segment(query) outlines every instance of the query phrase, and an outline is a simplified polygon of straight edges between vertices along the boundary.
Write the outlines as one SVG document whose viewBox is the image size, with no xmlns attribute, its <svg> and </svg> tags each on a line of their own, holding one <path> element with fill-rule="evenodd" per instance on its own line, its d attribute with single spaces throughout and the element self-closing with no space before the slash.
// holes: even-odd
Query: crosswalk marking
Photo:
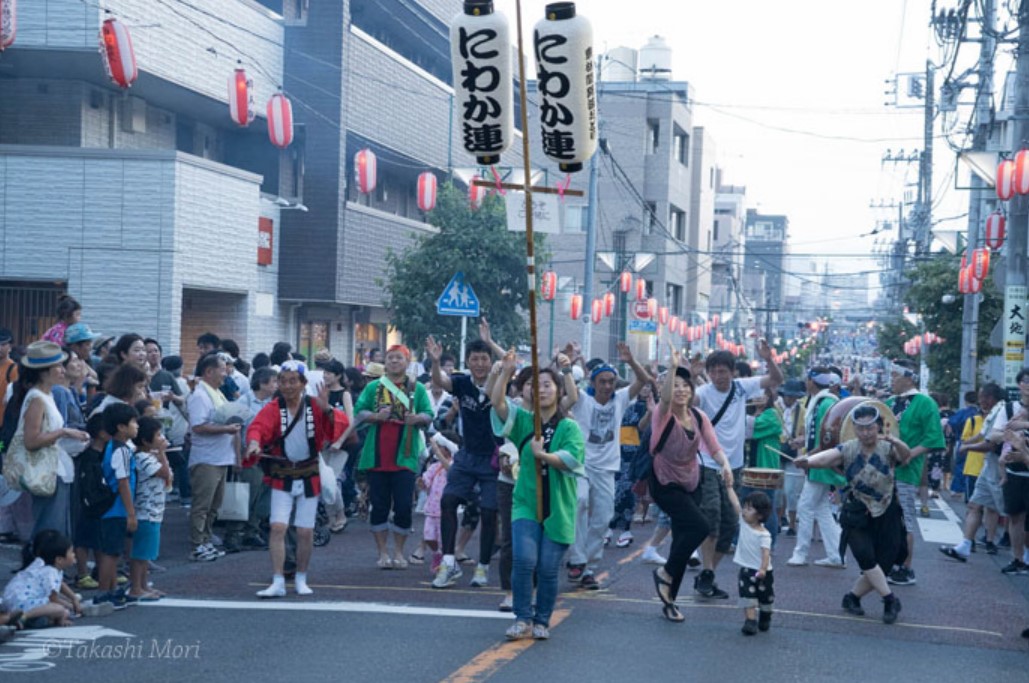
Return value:
<svg viewBox="0 0 1029 683">
<path fill-rule="evenodd" d="M 478 610 L 424 607 L 364 602 L 327 602 L 275 600 L 236 601 L 228 600 L 199 600 L 164 598 L 157 602 L 139 604 L 143 608 L 183 608 L 287 611 L 309 611 L 395 614 L 409 616 L 452 617 L 512 620 L 512 615 L 492 610 Z"/>
<path fill-rule="evenodd" d="M 929 543 L 945 545 L 954 545 L 960 543 L 963 539 L 963 532 L 962 521 L 944 500 L 940 497 L 932 500 L 938 510 L 944 515 L 945 519 L 923 518 L 918 516 L 917 521 L 922 539 Z"/>
</svg>

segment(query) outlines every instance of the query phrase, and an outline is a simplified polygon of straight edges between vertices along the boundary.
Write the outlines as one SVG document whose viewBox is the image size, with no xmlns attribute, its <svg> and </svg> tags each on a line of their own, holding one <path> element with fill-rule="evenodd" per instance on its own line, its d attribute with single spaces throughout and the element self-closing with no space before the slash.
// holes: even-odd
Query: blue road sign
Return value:
<svg viewBox="0 0 1029 683">
<path fill-rule="evenodd" d="M 453 277 L 437 300 L 437 314 L 444 315 L 470 317 L 480 317 L 480 303 L 471 286 L 465 283 L 463 272 L 458 272 Z"/>
</svg>

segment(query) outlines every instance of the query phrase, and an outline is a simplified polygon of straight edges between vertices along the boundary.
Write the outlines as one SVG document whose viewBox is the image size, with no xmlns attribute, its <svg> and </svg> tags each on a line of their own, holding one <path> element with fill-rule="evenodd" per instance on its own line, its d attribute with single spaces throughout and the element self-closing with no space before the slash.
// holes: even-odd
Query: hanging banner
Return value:
<svg viewBox="0 0 1029 683">
<path fill-rule="evenodd" d="M 538 194 L 533 194 L 533 214 L 534 232 L 556 234 L 561 232 L 560 218 L 561 212 L 561 207 L 559 199 L 556 195 Z M 505 196 L 508 231 L 526 232 L 525 210 L 526 210 L 524 192 L 508 191 Z"/>
<path fill-rule="evenodd" d="M 1013 391 L 1016 396 L 1018 392 L 1016 378 L 1019 371 L 1023 368 L 1025 359 L 1026 333 L 1027 287 L 1021 286 L 1007 286 L 1005 290 L 1003 327 L 1004 335 L 1004 384 L 1010 395 Z"/>
<path fill-rule="evenodd" d="M 257 261 L 258 265 L 271 265 L 273 261 L 273 240 L 274 226 L 273 219 L 265 217 L 259 217 L 259 225 L 258 246 Z"/>
</svg>

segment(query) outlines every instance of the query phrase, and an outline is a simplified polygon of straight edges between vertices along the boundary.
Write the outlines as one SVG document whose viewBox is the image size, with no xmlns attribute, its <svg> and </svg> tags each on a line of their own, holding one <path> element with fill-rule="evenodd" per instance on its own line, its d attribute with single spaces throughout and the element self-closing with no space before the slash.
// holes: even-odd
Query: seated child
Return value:
<svg viewBox="0 0 1029 683">
<path fill-rule="evenodd" d="M 33 541 L 23 549 L 23 567 L 9 582 L 3 592 L 2 612 L 22 612 L 18 622 L 30 628 L 43 628 L 50 625 L 59 626 L 70 626 L 72 613 L 82 615 L 79 597 L 63 582 L 63 571 L 76 563 L 71 541 L 55 530 L 43 530 L 38 533 Z"/>
</svg>

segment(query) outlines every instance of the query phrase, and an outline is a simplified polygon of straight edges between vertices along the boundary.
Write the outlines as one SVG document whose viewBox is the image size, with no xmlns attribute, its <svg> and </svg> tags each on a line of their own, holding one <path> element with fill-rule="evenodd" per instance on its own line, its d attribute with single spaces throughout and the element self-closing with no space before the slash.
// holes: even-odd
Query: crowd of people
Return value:
<svg viewBox="0 0 1029 683">
<path fill-rule="evenodd" d="M 848 548 L 861 573 L 840 604 L 845 613 L 864 615 L 861 598 L 874 590 L 883 600 L 882 621 L 893 624 L 902 610 L 894 587 L 915 584 L 913 532 L 930 496 L 951 494 L 968 500 L 963 542 L 939 550 L 956 561 L 967 562 L 982 524 L 984 552 L 998 553 L 1003 529 L 1013 556 L 1004 573 L 1029 574 L 1024 525 L 1029 499 L 1029 370 L 1018 376 L 1022 402 L 1009 402 L 996 384 L 987 384 L 956 413 L 917 389 L 917 368 L 905 360 L 892 364 L 888 396 L 843 383 L 843 371 L 831 365 L 810 367 L 802 379 L 785 379 L 764 339 L 756 344 L 765 375 L 723 350 L 685 360 L 671 344 L 658 363 L 641 364 L 622 343 L 613 362 L 585 358 L 572 342 L 535 370 L 495 342 L 485 319 L 462 359 L 465 370 L 430 336 L 420 360 L 402 343 L 371 355 L 362 366 L 347 367 L 323 348 L 310 362 L 284 341 L 245 362 L 237 343 L 208 332 L 197 339 L 198 360 L 191 373 L 156 340 L 131 333 L 112 338 L 92 333 L 74 299 L 62 299 L 58 324 L 14 355 L 12 335 L 0 329 L 0 439 L 4 477 L 0 482 L 0 533 L 5 541 L 24 541 L 24 567 L 4 589 L 0 621 L 14 627 L 68 624 L 75 614 L 98 613 L 164 597 L 150 576 L 162 552 L 161 527 L 168 500 L 189 509 L 189 560 L 209 563 L 240 550 L 268 550 L 272 581 L 256 595 L 268 599 L 286 596 L 290 578 L 296 595 L 313 594 L 308 578 L 317 526 L 341 533 L 354 515 L 367 515 L 379 570 L 402 570 L 429 563 L 434 589 L 453 588 L 471 563 L 473 588 L 498 580 L 505 595 L 498 609 L 514 613 L 508 639 L 547 639 L 563 570 L 566 580 L 587 591 L 604 586 L 599 566 L 607 546 L 629 547 L 643 518 L 657 516 L 656 530 L 643 548 L 664 618 L 678 624 L 686 619 L 676 603 L 688 568 L 698 569 L 692 588 L 701 599 L 727 599 L 716 573 L 724 556 L 733 557 L 745 636 L 770 630 L 774 600 L 772 550 L 781 532 L 797 539 L 787 566 L 807 566 L 817 526 L 826 554 L 813 564 L 842 569 Z M 835 406 L 850 394 L 867 397 L 848 412 L 854 438 L 840 441 Z M 227 487 L 246 492 L 233 514 L 223 513 Z M 465 553 L 476 528 L 480 531 L 477 557 Z M 419 543 L 410 542 L 418 513 L 424 517 Z M 670 534 L 667 558 L 658 550 Z M 77 591 L 95 591 L 85 604 Z"/>
</svg>

